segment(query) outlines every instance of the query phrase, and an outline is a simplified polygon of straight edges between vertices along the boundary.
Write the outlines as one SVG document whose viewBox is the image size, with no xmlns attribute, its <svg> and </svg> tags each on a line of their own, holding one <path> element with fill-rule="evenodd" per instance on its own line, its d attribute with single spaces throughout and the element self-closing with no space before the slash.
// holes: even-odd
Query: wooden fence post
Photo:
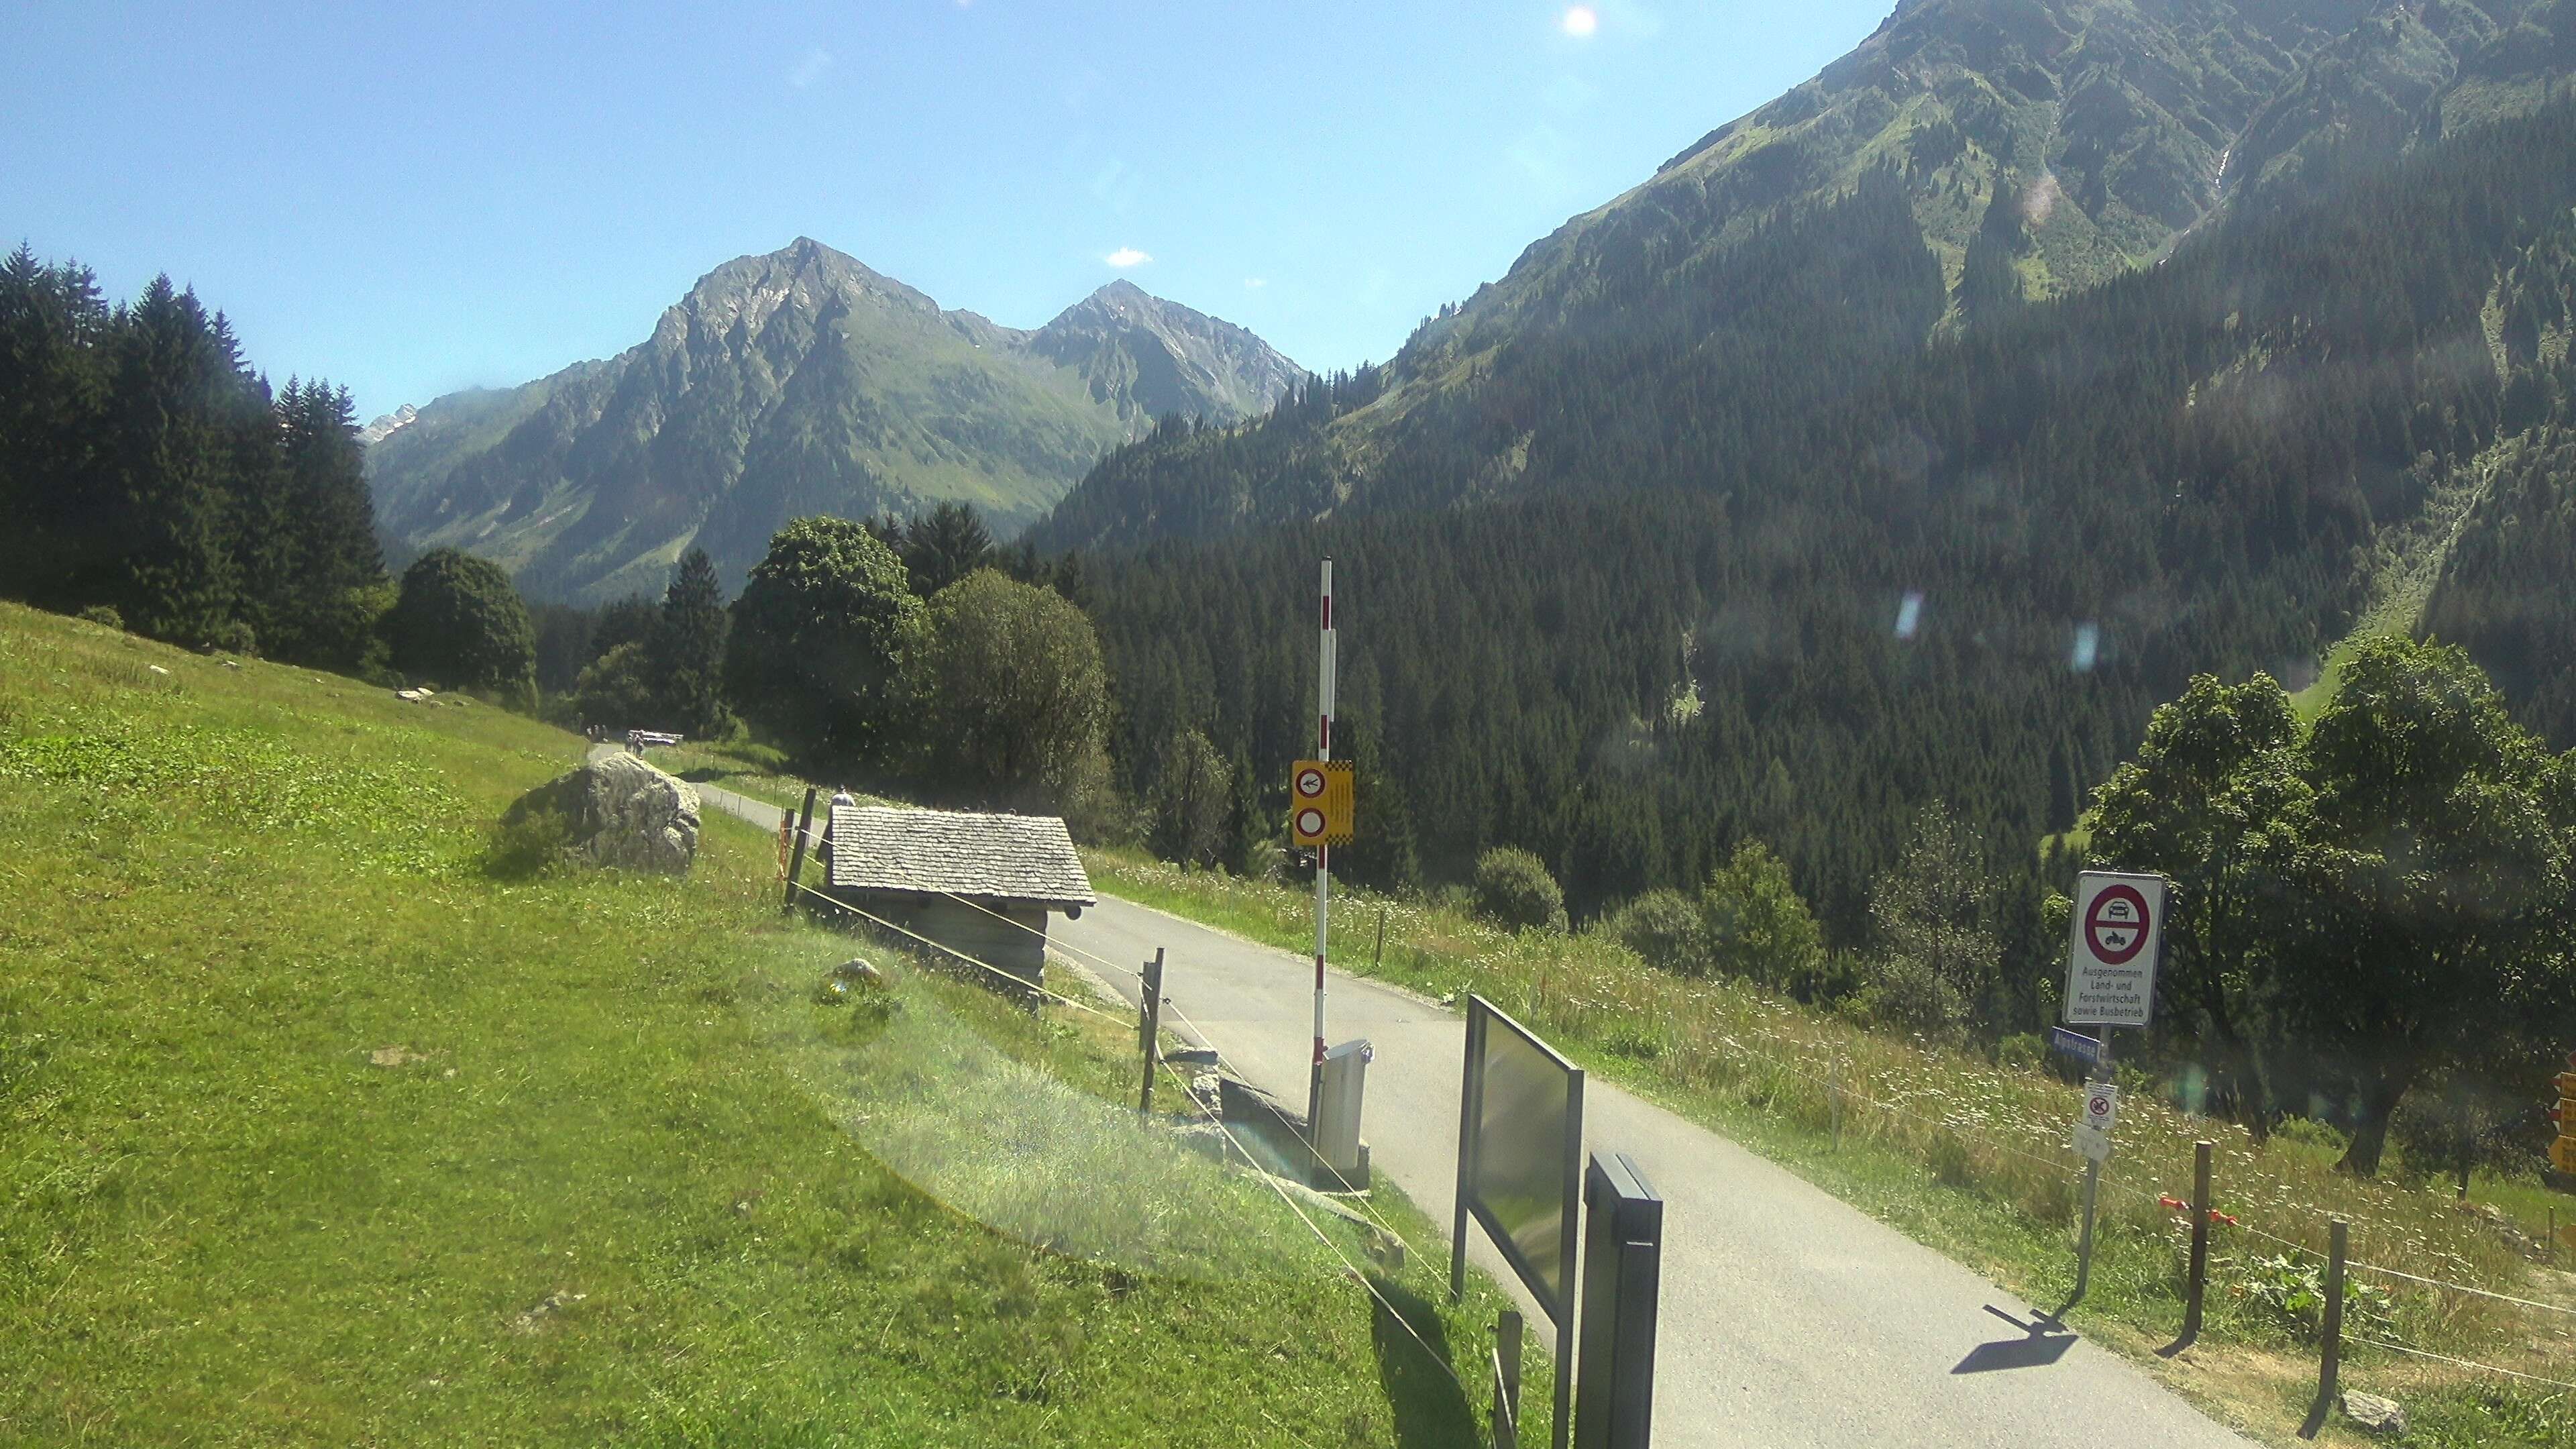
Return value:
<svg viewBox="0 0 2576 1449">
<path fill-rule="evenodd" d="M 801 819 L 796 828 L 796 839 L 792 861 L 789 866 L 782 905 L 782 913 L 792 914 L 801 884 L 801 872 L 810 836 L 810 829 L 817 793 L 816 788 L 809 786 L 805 794 Z"/>
<path fill-rule="evenodd" d="M 1143 965 L 1140 999 L 1140 1032 L 1142 1044 L 1143 1076 L 1139 1109 L 1140 1116 L 1149 1116 L 1156 1073 L 1160 1065 L 1159 1046 L 1159 1010 L 1163 993 L 1165 950 L 1158 947 L 1155 957 Z"/>
<path fill-rule="evenodd" d="M 2322 1346 L 2318 1397 L 2300 1436 L 2313 1439 L 2333 1409 L 2338 1395 L 2343 1305 L 2348 1244 L 2348 1222 L 2339 1218 L 2330 1223 L 2330 1249 L 2324 1291 Z"/>
<path fill-rule="evenodd" d="M 2179 1343 L 2186 1346 L 2195 1340 L 2203 1325 L 2210 1225 L 2214 1143 L 2203 1139 L 2195 1144 L 2194 1189 L 2192 1199 L 2193 1224 L 2189 1263 L 2186 1316 Z"/>
</svg>

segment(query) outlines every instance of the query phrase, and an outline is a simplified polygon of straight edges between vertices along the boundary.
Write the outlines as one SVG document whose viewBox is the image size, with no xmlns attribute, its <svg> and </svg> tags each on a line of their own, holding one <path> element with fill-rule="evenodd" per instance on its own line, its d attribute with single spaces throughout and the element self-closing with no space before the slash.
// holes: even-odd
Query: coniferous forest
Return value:
<svg viewBox="0 0 2576 1449">
<path fill-rule="evenodd" d="M 0 518 L 0 593 L 66 612 L 89 611 L 156 638 L 354 671 L 382 662 L 378 620 L 394 602 L 378 544 L 350 398 L 319 379 L 274 389 L 247 358 L 225 317 L 161 276 L 132 303 L 109 306 L 87 268 L 44 262 L 23 246 L 0 263 Z"/>
<path fill-rule="evenodd" d="M 1343 735 L 1359 760 L 1368 839 L 1350 864 L 1380 885 L 1460 879 L 1488 846 L 1527 846 L 1558 873 L 1577 919 L 1653 886 L 1695 884 L 1749 838 L 1770 843 L 1838 941 L 1866 937 L 1870 888 L 1932 801 L 1959 811 L 1997 872 L 2024 877 L 2141 737 L 2150 713 L 2200 673 L 2309 682 L 2332 647 L 2432 558 L 2424 631 L 2465 646 L 2558 748 L 2576 744 L 2567 344 L 2576 197 L 2576 109 L 2562 104 L 2414 150 L 2330 154 L 2256 205 L 2225 212 L 2158 265 L 2037 304 L 1972 266 L 1961 321 L 1908 207 L 1909 174 L 1887 166 L 1838 198 L 1773 216 L 1734 247 L 1669 269 L 1642 255 L 1591 278 L 1555 316 L 1493 343 L 1433 318 L 1393 366 L 1311 383 L 1257 424 L 1219 430 L 1175 423 L 1108 459 L 1036 534 L 1041 546 L 1085 546 L 1079 597 L 1098 619 L 1120 706 L 1116 752 L 1128 789 L 1146 796 L 1190 732 L 1267 778 L 1311 737 L 1315 559 L 1336 558 Z M 2447 561 L 2414 545 L 2428 517 L 2459 523 Z M 1978 238 L 2008 256 L 2022 242 L 2007 215 Z"/>
</svg>

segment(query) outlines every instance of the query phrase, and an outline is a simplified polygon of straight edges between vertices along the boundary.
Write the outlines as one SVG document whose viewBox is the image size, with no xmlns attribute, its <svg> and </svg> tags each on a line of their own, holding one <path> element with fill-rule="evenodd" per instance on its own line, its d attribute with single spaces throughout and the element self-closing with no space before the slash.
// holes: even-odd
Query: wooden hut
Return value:
<svg viewBox="0 0 2576 1449">
<path fill-rule="evenodd" d="M 1043 984 L 1044 945 L 1050 912 L 1075 918 L 1097 899 L 1061 818 L 942 811 L 853 805 L 833 806 L 829 820 L 828 893 L 833 899 L 1034 984 Z"/>
</svg>

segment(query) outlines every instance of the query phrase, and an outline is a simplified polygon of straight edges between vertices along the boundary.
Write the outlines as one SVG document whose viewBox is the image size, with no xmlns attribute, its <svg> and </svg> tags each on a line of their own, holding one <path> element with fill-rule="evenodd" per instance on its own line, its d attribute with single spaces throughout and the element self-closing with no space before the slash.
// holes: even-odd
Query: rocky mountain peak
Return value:
<svg viewBox="0 0 2576 1449">
<path fill-rule="evenodd" d="M 358 432 L 358 439 L 361 445 L 370 447 L 417 421 L 420 411 L 410 404 L 400 405 L 394 412 L 379 417 Z"/>
</svg>

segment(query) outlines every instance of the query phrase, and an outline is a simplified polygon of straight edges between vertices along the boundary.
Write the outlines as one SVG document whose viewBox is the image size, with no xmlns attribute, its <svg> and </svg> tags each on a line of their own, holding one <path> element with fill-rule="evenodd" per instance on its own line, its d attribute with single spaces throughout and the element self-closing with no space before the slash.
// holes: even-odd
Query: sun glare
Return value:
<svg viewBox="0 0 2576 1449">
<path fill-rule="evenodd" d="M 1578 5 L 1569 8 L 1564 14 L 1561 22 L 1563 30 L 1569 35 L 1579 38 L 1588 38 L 1597 32 L 1599 25 L 1599 15 L 1591 6 Z"/>
</svg>

